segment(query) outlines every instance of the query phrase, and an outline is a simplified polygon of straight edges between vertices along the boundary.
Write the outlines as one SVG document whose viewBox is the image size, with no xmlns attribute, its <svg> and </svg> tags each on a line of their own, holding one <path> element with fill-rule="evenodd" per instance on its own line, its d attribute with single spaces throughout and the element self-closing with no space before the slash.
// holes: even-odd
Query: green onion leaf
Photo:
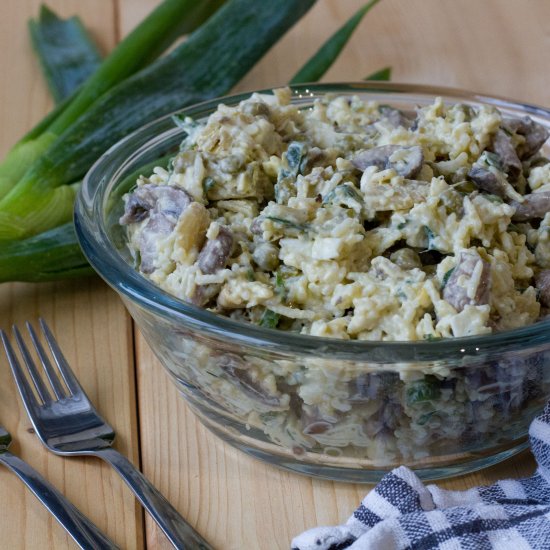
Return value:
<svg viewBox="0 0 550 550">
<path fill-rule="evenodd" d="M 64 20 L 60 18 L 46 6 L 42 4 L 38 19 L 30 19 L 29 28 L 32 44 L 39 60 L 54 100 L 58 103 L 68 96 L 95 71 L 101 62 L 101 54 L 77 16 Z"/>
<path fill-rule="evenodd" d="M 422 226 L 425 232 L 428 243 L 427 246 L 427 250 L 437 250 L 434 243 L 436 237 L 432 230 L 427 226 L 425 225 L 423 226 Z"/>
<path fill-rule="evenodd" d="M 427 375 L 424 379 L 412 382 L 407 388 L 406 393 L 406 398 L 409 405 L 422 402 L 435 400 L 439 398 L 441 394 L 439 381 L 434 375 Z"/>
<path fill-rule="evenodd" d="M 364 80 L 379 81 L 387 81 L 391 80 L 391 76 L 392 68 L 388 66 L 381 69 L 373 73 L 366 77 L 365 78 Z"/>
<path fill-rule="evenodd" d="M 255 0 L 231 0 L 175 50 L 121 83 L 105 94 L 73 124 L 64 133 L 29 170 L 18 183 L 0 202 L 0 212 L 8 213 L 19 218 L 11 225 L 0 217 L 0 239 L 23 238 L 37 232 L 33 219 L 44 205 L 44 201 L 35 202 L 35 195 L 44 195 L 46 190 L 80 179 L 99 155 L 110 145 L 145 123 L 190 104 L 227 93 L 255 63 L 313 4 L 315 0 L 273 0 L 260 4 Z M 63 126 L 75 114 L 71 109 L 79 100 L 78 96 L 53 123 L 52 130 Z M 167 0 L 159 8 L 176 1 Z M 116 58 L 121 62 L 122 53 Z"/>
<path fill-rule="evenodd" d="M 276 328 L 279 322 L 280 314 L 274 312 L 268 309 L 266 309 L 263 314 L 260 320 L 259 325 L 263 327 L 272 328 Z"/>
<path fill-rule="evenodd" d="M 308 224 L 297 223 L 293 221 L 273 216 L 265 216 L 265 218 L 274 222 L 290 228 L 296 229 L 301 231 L 305 231 L 309 228 Z"/>
<path fill-rule="evenodd" d="M 316 82 L 321 78 L 334 62 L 345 45 L 364 16 L 379 0 L 371 0 L 357 11 L 345 24 L 324 43 L 314 56 L 309 59 L 290 81 L 290 84 L 297 84 L 307 82 Z"/>
<path fill-rule="evenodd" d="M 24 175 L 28 167 L 33 164 L 35 158 L 45 153 L 52 142 L 81 116 L 99 96 L 149 62 L 153 53 L 164 49 L 184 30 L 198 24 L 218 7 L 220 0 L 212 0 L 197 3 L 192 0 L 165 0 L 147 17 L 119 44 L 94 73 L 75 93 L 60 104 L 14 146 L 0 165 L 0 201 L 4 198 L 7 194 Z M 66 184 L 81 178 L 96 158 L 72 159 L 72 164 L 79 175 L 60 182 Z M 30 149 L 33 155 L 26 158 L 26 162 L 21 162 L 21 157 L 25 157 Z M 37 170 L 41 178 L 45 169 L 43 165 Z M 94 151 L 94 157 L 99 156 L 99 151 Z M 28 143 L 28 147 L 21 149 L 22 145 Z"/>
<path fill-rule="evenodd" d="M 441 287 L 441 291 L 443 291 L 447 284 L 452 274 L 456 268 L 454 267 L 453 267 L 446 272 L 443 277 Z"/>
<path fill-rule="evenodd" d="M 4 244 L 0 248 L 0 282 L 11 281 L 19 281 L 38 282 L 92 275 L 94 272 L 87 262 L 79 246 L 74 229 L 72 222 L 21 241 Z"/>
<path fill-rule="evenodd" d="M 142 67 L 151 59 L 152 51 L 159 53 L 158 49 L 167 47 L 178 35 L 182 19 L 193 13 L 199 3 L 194 0 L 164 0 L 139 24 L 113 50 L 105 59 L 91 78 L 87 80 L 71 103 L 51 125 L 50 130 L 59 135 L 73 124 L 88 108 L 98 98 L 104 93 Z"/>
</svg>

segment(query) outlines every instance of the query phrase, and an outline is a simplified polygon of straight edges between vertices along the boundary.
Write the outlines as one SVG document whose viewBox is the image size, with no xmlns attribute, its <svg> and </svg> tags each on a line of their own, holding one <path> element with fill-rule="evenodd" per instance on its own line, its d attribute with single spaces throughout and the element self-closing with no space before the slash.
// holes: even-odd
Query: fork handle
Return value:
<svg viewBox="0 0 550 550">
<path fill-rule="evenodd" d="M 67 531 L 80 548 L 87 550 L 113 550 L 119 548 L 105 535 L 67 499 L 35 470 L 20 458 L 8 452 L 2 452 L 0 456 L 0 462 L 18 476 Z"/>
<path fill-rule="evenodd" d="M 134 493 L 143 506 L 149 513 L 176 549 L 181 550 L 213 550 L 212 546 L 188 523 L 183 519 L 177 511 L 166 499 L 145 477 L 133 464 L 116 450 L 110 447 L 96 450 L 93 454 L 108 462 L 118 473 Z"/>
</svg>

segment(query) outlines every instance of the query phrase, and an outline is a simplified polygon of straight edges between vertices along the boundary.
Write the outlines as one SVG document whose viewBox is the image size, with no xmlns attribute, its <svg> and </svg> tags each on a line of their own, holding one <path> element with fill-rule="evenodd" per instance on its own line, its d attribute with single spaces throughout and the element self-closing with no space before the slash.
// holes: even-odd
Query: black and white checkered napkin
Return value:
<svg viewBox="0 0 550 550">
<path fill-rule="evenodd" d="M 532 477 L 519 480 L 502 480 L 490 486 L 473 488 L 466 491 L 444 491 L 435 485 L 424 486 L 417 476 L 406 467 L 400 467 L 387 474 L 367 496 L 344 525 L 332 527 L 318 527 L 302 533 L 291 542 L 293 550 L 480 550 L 550 550 L 550 401 L 543 412 L 532 423 L 529 429 L 531 448 L 538 465 L 537 471 Z"/>
</svg>

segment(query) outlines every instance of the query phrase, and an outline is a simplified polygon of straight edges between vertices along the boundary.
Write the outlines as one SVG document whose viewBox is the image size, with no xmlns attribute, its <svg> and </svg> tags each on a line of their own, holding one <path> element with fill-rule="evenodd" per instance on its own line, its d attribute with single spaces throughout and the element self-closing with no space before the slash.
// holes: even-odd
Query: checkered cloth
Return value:
<svg viewBox="0 0 550 550">
<path fill-rule="evenodd" d="M 466 491 L 444 491 L 435 485 L 424 486 L 417 476 L 406 467 L 400 467 L 387 474 L 367 496 L 343 526 L 314 528 L 296 537 L 292 542 L 292 550 L 496 550 L 550 550 L 550 405 L 549 401 L 543 413 L 532 422 L 529 432 L 532 451 L 539 466 L 532 477 L 519 480 L 502 480 L 490 486 L 473 488 Z"/>
</svg>

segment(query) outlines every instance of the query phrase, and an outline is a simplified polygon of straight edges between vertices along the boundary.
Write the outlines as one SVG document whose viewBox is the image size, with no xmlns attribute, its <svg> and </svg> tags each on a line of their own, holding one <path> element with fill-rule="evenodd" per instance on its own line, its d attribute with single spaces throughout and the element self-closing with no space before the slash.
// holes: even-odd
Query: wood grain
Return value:
<svg viewBox="0 0 550 550">
<path fill-rule="evenodd" d="M 0 285 L 0 326 L 7 329 L 11 323 L 43 315 L 52 325 L 88 393 L 117 430 L 119 449 L 138 462 L 138 417 L 142 467 L 145 473 L 166 495 L 179 511 L 219 549 L 288 549 L 290 538 L 308 527 L 345 521 L 370 486 L 320 481 L 285 472 L 243 455 L 212 435 L 192 415 L 142 337 L 138 333 L 134 358 L 131 322 L 117 297 L 98 280 L 92 278 L 78 282 L 34 285 Z M 393 80 L 455 86 L 547 104 L 550 75 L 545 52 L 549 50 L 550 3 L 544 0 L 384 0 L 368 14 L 325 81 L 356 80 L 386 65 L 393 66 Z M 143 548 L 142 514 L 132 497 L 108 468 L 94 460 L 62 459 L 45 452 L 32 433 L 17 397 L 4 358 L 0 356 L 0 420 L 17 438 L 13 449 L 46 475 L 124 548 Z M 2 32 L 0 36 L 0 65 L 4 79 L 0 92 L 0 154 L 48 110 L 51 104 L 25 33 L 26 18 L 37 13 L 39 0 L 2 0 Z M 320 0 L 308 15 L 288 34 L 236 88 L 240 91 L 283 85 L 331 32 L 363 4 L 363 0 Z M 9 505 L 1 508 L 0 529 L 3 535 L 1 546 L 17 549 L 70 548 L 72 543 L 31 494 L 10 474 L 0 468 L 0 494 Z M 156 5 L 158 0 L 49 0 L 49 4 L 63 15 L 79 13 L 106 51 Z M 501 478 L 530 475 L 534 462 L 527 452 L 508 462 L 474 474 L 440 482 L 445 488 L 464 489 Z M 147 518 L 146 537 L 147 548 L 169 548 L 165 539 Z M 137 373 L 137 405 L 135 401 L 134 366 Z"/>
<path fill-rule="evenodd" d="M 215 437 L 199 423 L 183 401 L 142 337 L 138 333 L 136 345 L 143 469 L 176 506 L 216 547 L 226 549 L 287 549 L 293 536 L 310 527 L 344 522 L 371 486 L 319 481 L 268 466 L 237 451 Z M 356 80 L 386 65 L 393 66 L 393 80 L 454 86 L 546 103 L 549 76 L 541 52 L 546 51 L 548 31 L 542 24 L 550 15 L 550 5 L 542 0 L 525 2 L 490 0 L 479 3 L 472 0 L 383 0 L 363 21 L 337 63 L 324 80 Z M 288 34 L 235 89 L 240 91 L 283 85 L 315 50 L 321 42 L 363 3 L 359 0 L 319 1 L 309 14 Z M 530 454 L 525 453 L 501 465 L 476 473 L 440 482 L 443 487 L 460 490 L 506 477 L 523 477 L 531 474 L 534 465 Z M 151 522 L 146 521 L 148 548 L 167 548 L 163 538 Z"/>
<path fill-rule="evenodd" d="M 22 324 L 27 319 L 35 321 L 40 315 L 48 321 L 87 392 L 102 413 L 113 425 L 117 433 L 117 448 L 135 462 L 139 461 L 136 415 L 132 325 L 129 317 L 119 300 L 98 278 L 88 278 L 80 281 L 33 285 L 27 284 L 0 284 L 0 327 L 8 331 L 12 323 Z M 4 355 L 0 352 L 0 423 L 11 432 L 14 439 L 13 451 L 31 464 L 65 494 L 123 548 L 143 548 L 142 513 L 133 496 L 110 468 L 97 459 L 60 458 L 45 450 L 30 429 L 30 425 L 19 399 Z M 52 103 L 31 50 L 26 30 L 26 20 L 38 13 L 40 1 L 3 0 L 0 40 L 0 64 L 4 82 L 0 89 L 0 154 L 4 154 L 12 143 L 46 113 Z M 32 494 L 6 469 L 0 467 L 0 497 L 3 503 L 0 518 L 1 547 L 17 550 L 75 548 L 72 541 Z M 115 44 L 114 3 L 106 0 L 51 0 L 47 3 L 63 16 L 80 14 L 105 52 Z"/>
</svg>

